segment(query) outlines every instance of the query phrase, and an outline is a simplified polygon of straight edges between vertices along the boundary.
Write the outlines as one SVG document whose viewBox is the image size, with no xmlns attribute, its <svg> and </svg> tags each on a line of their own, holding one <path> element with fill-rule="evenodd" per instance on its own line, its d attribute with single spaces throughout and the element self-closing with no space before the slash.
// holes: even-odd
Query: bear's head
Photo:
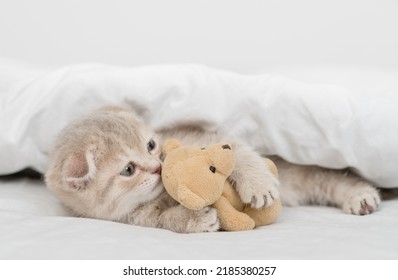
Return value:
<svg viewBox="0 0 398 280">
<path fill-rule="evenodd" d="M 163 154 L 164 160 L 162 168 L 162 178 L 166 191 L 177 201 L 186 207 L 193 210 L 198 210 L 212 204 L 219 199 L 223 191 L 224 185 L 227 179 L 231 174 L 235 167 L 235 157 L 230 145 L 226 143 L 217 144 L 204 148 L 189 146 L 184 146 L 176 140 L 172 139 L 165 142 L 163 146 Z"/>
</svg>

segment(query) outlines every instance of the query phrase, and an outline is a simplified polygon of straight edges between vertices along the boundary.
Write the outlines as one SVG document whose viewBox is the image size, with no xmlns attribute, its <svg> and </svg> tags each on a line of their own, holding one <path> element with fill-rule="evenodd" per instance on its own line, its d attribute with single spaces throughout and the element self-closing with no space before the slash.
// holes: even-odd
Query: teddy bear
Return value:
<svg viewBox="0 0 398 280">
<path fill-rule="evenodd" d="M 164 159 L 162 167 L 162 181 L 167 192 L 178 202 L 188 208 L 194 210 L 199 210 L 207 206 L 211 206 L 217 209 L 221 229 L 227 231 L 237 231 L 250 230 L 256 227 L 270 224 L 274 222 L 278 216 L 281 210 L 281 203 L 279 199 L 275 200 L 271 206 L 258 209 L 253 208 L 243 203 L 238 194 L 227 178 L 232 174 L 235 166 L 235 159 L 234 154 L 230 145 L 223 143 L 214 144 L 205 148 L 201 148 L 192 146 L 183 146 L 178 140 L 170 139 L 163 145 L 162 150 Z M 264 158 L 264 164 L 267 164 L 270 170 L 277 176 L 277 168 L 271 160 Z"/>
</svg>

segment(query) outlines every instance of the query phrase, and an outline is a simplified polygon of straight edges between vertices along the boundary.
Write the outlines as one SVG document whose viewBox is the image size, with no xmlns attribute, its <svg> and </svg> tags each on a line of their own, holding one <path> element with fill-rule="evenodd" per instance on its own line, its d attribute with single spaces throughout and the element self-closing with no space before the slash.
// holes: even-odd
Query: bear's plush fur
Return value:
<svg viewBox="0 0 398 280">
<path fill-rule="evenodd" d="M 182 146 L 177 140 L 172 139 L 165 142 L 163 148 L 164 160 L 162 170 L 162 178 L 166 191 L 177 201 L 186 207 L 193 210 L 199 210 L 207 206 L 211 206 L 217 209 L 221 227 L 221 229 L 228 231 L 240 231 L 253 229 L 254 227 L 266 225 L 273 223 L 279 215 L 281 208 L 281 204 L 280 200 L 276 200 L 270 207 L 265 207 L 258 209 L 253 208 L 245 204 L 240 200 L 239 196 L 231 184 L 227 179 L 233 171 L 235 166 L 235 157 L 230 145 L 225 143 L 219 144 L 215 144 L 206 148 Z M 277 175 L 277 170 L 274 164 L 271 160 L 265 158 L 265 162 L 273 172 Z"/>
</svg>

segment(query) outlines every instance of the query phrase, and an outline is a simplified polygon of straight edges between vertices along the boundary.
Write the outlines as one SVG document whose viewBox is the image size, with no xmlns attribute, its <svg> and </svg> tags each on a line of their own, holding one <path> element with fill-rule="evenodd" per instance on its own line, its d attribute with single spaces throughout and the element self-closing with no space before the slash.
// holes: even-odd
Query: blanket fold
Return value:
<svg viewBox="0 0 398 280">
<path fill-rule="evenodd" d="M 209 124 L 209 129 L 225 128 L 231 135 L 241 137 L 262 154 L 278 155 L 291 162 L 309 165 L 313 164 L 331 168 L 351 168 L 369 180 L 382 187 L 398 187 L 398 89 L 381 87 L 375 87 L 371 92 L 335 85 L 307 83 L 269 74 L 245 75 L 214 69 L 199 65 L 170 65 L 127 68 L 94 64 L 83 64 L 69 66 L 58 70 L 37 72 L 27 77 L 12 79 L 13 83 L 5 85 L 0 74 L 0 122 L 2 130 L 0 137 L 0 174 L 5 175 L 30 167 L 43 173 L 47 165 L 47 159 L 54 137 L 65 124 L 80 114 L 103 105 L 116 104 L 133 104 L 140 107 L 144 118 L 156 130 L 183 121 L 203 121 Z"/>
</svg>

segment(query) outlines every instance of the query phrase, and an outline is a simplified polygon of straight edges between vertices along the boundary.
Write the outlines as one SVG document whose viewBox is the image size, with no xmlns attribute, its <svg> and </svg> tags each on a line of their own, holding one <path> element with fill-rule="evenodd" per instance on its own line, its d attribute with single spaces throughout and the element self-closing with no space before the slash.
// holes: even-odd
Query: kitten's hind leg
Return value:
<svg viewBox="0 0 398 280">
<path fill-rule="evenodd" d="M 127 223 L 148 227 L 154 227 L 161 228 L 176 232 L 183 233 L 212 232 L 219 230 L 219 222 L 216 209 L 210 207 L 206 207 L 200 210 L 196 211 L 188 209 L 179 204 L 166 193 L 163 193 L 160 197 L 152 201 L 142 205 L 133 211 L 128 218 Z"/>
<path fill-rule="evenodd" d="M 210 232 L 214 232 L 219 230 L 219 221 L 217 215 L 217 210 L 210 207 L 206 207 L 202 209 L 197 211 L 188 209 L 181 205 L 177 205 L 164 211 L 159 217 L 159 221 L 158 226 L 162 228 L 182 233 L 191 233 Z"/>
<path fill-rule="evenodd" d="M 282 204 L 291 206 L 307 204 L 332 205 L 342 208 L 344 212 L 357 215 L 365 215 L 374 212 L 378 207 L 380 203 L 380 197 L 376 188 L 364 180 L 348 171 L 331 170 L 312 166 L 300 166 L 288 163 L 278 158 L 275 162 L 279 170 L 281 186 L 280 187 Z"/>
<path fill-rule="evenodd" d="M 345 186 L 343 185 L 350 182 L 345 182 L 338 187 L 342 188 L 347 187 L 347 190 L 343 191 L 345 193 L 345 197 L 342 203 L 342 208 L 344 212 L 351 214 L 360 215 L 364 215 L 369 214 L 375 211 L 379 207 L 380 201 L 380 197 L 378 191 L 372 186 L 368 183 L 360 180 L 352 185 L 347 185 Z"/>
</svg>

